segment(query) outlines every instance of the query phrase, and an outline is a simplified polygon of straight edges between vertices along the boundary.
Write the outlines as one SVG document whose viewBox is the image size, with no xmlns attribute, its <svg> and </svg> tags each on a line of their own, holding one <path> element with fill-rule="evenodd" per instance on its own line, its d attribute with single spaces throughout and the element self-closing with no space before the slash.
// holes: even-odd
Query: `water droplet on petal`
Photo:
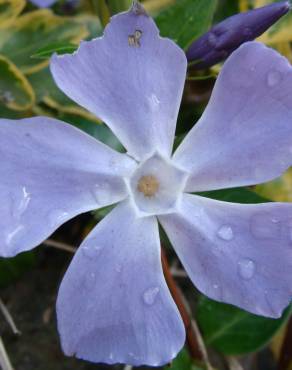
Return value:
<svg viewBox="0 0 292 370">
<path fill-rule="evenodd" d="M 92 192 L 98 204 L 102 205 L 107 204 L 111 202 L 112 193 L 110 185 L 105 181 L 95 185 L 92 190 Z"/>
<path fill-rule="evenodd" d="M 158 110 L 160 105 L 160 101 L 155 94 L 152 94 L 149 98 L 149 102 L 150 106 L 153 111 L 157 111 Z"/>
<path fill-rule="evenodd" d="M 277 217 L 265 212 L 258 212 L 251 216 L 250 225 L 250 229 L 253 236 L 257 239 L 275 240 L 281 236 L 281 222 Z"/>
<path fill-rule="evenodd" d="M 267 76 L 267 83 L 269 87 L 272 87 L 276 85 L 281 81 L 282 77 L 280 72 L 276 70 L 273 70 L 269 72 Z"/>
<path fill-rule="evenodd" d="M 18 238 L 22 235 L 25 229 L 23 225 L 18 225 L 15 229 L 6 235 L 6 240 L 5 240 L 7 245 L 9 246 L 14 244 L 17 239 Z"/>
<path fill-rule="evenodd" d="M 18 219 L 19 219 L 22 214 L 24 213 L 28 206 L 31 199 L 31 194 L 28 192 L 26 187 L 24 185 L 19 192 L 18 194 L 14 194 L 13 197 L 13 208 L 12 212 L 14 217 Z"/>
<path fill-rule="evenodd" d="M 255 264 L 252 260 L 248 259 L 243 259 L 238 262 L 238 270 L 239 274 L 243 279 L 248 280 L 252 278 L 254 276 L 255 272 L 255 268 L 256 268 Z"/>
<path fill-rule="evenodd" d="M 148 289 L 144 292 L 143 297 L 144 302 L 148 305 L 153 305 L 159 292 L 159 288 L 157 287 L 153 287 Z"/>
<path fill-rule="evenodd" d="M 100 253 L 103 247 L 98 245 L 94 246 L 91 245 L 87 246 L 88 245 L 84 246 L 83 245 L 82 249 L 81 249 L 84 256 L 90 259 L 96 258 Z"/>
<path fill-rule="evenodd" d="M 54 227 L 63 223 L 67 221 L 68 219 L 69 213 L 64 211 L 60 209 L 57 209 L 50 211 L 48 216 L 50 225 L 53 227 Z"/>
<path fill-rule="evenodd" d="M 230 241 L 234 238 L 234 234 L 232 229 L 231 226 L 227 225 L 222 225 L 217 232 L 218 237 L 226 241 Z"/>
<path fill-rule="evenodd" d="M 280 222 L 280 220 L 276 217 L 272 217 L 271 222 L 272 220 L 272 223 L 276 224 Z"/>
</svg>

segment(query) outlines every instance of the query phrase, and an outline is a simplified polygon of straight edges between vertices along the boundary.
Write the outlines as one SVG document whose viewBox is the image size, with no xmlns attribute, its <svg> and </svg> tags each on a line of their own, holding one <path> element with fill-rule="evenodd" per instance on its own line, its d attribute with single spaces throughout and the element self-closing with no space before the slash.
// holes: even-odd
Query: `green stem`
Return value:
<svg viewBox="0 0 292 370">
<path fill-rule="evenodd" d="M 109 21 L 110 17 L 110 12 L 105 0 L 91 0 L 91 2 L 94 13 L 96 13 L 99 17 L 103 27 L 105 27 Z"/>
</svg>

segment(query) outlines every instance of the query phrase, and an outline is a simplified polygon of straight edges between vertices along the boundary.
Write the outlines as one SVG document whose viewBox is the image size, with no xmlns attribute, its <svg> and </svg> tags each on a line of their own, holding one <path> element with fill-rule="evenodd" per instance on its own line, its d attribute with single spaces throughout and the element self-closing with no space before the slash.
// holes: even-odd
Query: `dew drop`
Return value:
<svg viewBox="0 0 292 370">
<path fill-rule="evenodd" d="M 101 246 L 83 246 L 82 248 L 82 252 L 84 256 L 90 259 L 92 259 L 98 256 L 100 253 L 103 247 Z"/>
<path fill-rule="evenodd" d="M 94 197 L 99 205 L 103 205 L 106 204 L 111 201 L 111 199 L 112 193 L 110 185 L 106 182 L 101 182 L 103 183 L 97 184 L 95 185 L 92 190 Z"/>
<path fill-rule="evenodd" d="M 256 239 L 260 239 L 273 240 L 278 239 L 281 235 L 281 222 L 277 217 L 265 212 L 258 212 L 251 216 L 250 225 L 250 230 L 252 234 Z"/>
<path fill-rule="evenodd" d="M 18 225 L 14 230 L 7 234 L 6 239 L 6 244 L 9 246 L 13 245 L 19 236 L 21 236 L 25 229 L 23 225 Z"/>
<path fill-rule="evenodd" d="M 20 191 L 19 194 L 15 194 L 13 197 L 13 208 L 12 212 L 14 217 L 17 218 L 18 218 L 24 213 L 28 206 L 30 202 L 31 198 L 31 194 L 28 192 L 26 187 L 24 186 L 23 186 Z"/>
<path fill-rule="evenodd" d="M 52 227 L 54 227 L 67 221 L 69 214 L 69 213 L 64 211 L 60 209 L 55 209 L 51 211 L 50 211 L 48 216 L 49 222 Z"/>
<path fill-rule="evenodd" d="M 145 304 L 149 305 L 153 305 L 159 292 L 159 288 L 158 287 L 154 287 L 146 290 L 143 295 L 143 299 L 145 303 Z"/>
<path fill-rule="evenodd" d="M 231 226 L 227 225 L 222 225 L 217 232 L 218 237 L 221 239 L 226 241 L 230 241 L 234 238 L 234 234 L 232 229 Z"/>
<path fill-rule="evenodd" d="M 155 94 L 152 94 L 149 98 L 150 107 L 151 107 L 153 111 L 157 111 L 158 110 L 160 105 L 160 101 Z"/>
<path fill-rule="evenodd" d="M 280 221 L 278 218 L 274 217 L 272 217 L 271 222 L 274 224 L 278 224 Z"/>
<path fill-rule="evenodd" d="M 267 83 L 269 87 L 272 87 L 276 85 L 281 81 L 282 77 L 280 72 L 275 70 L 273 70 L 269 72 L 267 76 Z"/>
<path fill-rule="evenodd" d="M 238 270 L 239 274 L 243 279 L 248 280 L 249 280 L 254 276 L 255 272 L 255 268 L 256 268 L 255 264 L 252 260 L 248 259 L 243 259 L 238 262 Z"/>
</svg>

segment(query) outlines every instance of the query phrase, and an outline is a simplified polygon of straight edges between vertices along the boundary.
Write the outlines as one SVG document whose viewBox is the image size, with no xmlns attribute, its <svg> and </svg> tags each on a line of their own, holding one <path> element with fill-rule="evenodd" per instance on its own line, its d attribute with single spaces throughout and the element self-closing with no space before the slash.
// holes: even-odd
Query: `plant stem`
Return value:
<svg viewBox="0 0 292 370">
<path fill-rule="evenodd" d="M 0 299 L 0 310 L 2 313 L 7 322 L 11 328 L 12 332 L 16 335 L 20 335 L 20 332 L 17 327 L 9 311 L 3 302 L 1 298 Z"/>
<path fill-rule="evenodd" d="M 91 0 L 92 6 L 94 11 L 99 17 L 103 27 L 105 27 L 109 21 L 110 17 L 110 13 L 107 5 L 105 1 L 106 0 Z"/>
<path fill-rule="evenodd" d="M 287 370 L 289 369 L 292 362 L 292 345 L 291 347 L 292 339 L 292 317 L 290 317 L 287 327 L 285 336 L 281 349 L 280 356 L 277 369 L 280 370 Z"/>
<path fill-rule="evenodd" d="M 184 303 L 184 299 L 182 298 L 182 294 L 179 289 L 170 271 L 170 268 L 165 254 L 162 248 L 161 251 L 161 257 L 163 270 L 166 281 L 173 298 L 178 308 L 182 318 L 185 327 L 188 347 L 189 347 L 190 354 L 193 359 L 197 361 L 202 361 L 203 357 L 195 331 L 194 331 L 191 318 Z"/>
<path fill-rule="evenodd" d="M 3 370 L 13 370 L 13 368 L 10 361 L 4 346 L 4 344 L 1 337 L 0 338 L 0 368 Z"/>
</svg>

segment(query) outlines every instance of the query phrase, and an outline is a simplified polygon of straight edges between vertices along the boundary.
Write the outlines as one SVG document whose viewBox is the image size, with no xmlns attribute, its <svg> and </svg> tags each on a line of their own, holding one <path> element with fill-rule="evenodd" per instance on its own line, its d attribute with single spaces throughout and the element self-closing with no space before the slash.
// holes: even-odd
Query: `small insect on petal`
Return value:
<svg viewBox="0 0 292 370">
<path fill-rule="evenodd" d="M 138 30 L 135 30 L 134 34 L 128 36 L 128 40 L 129 46 L 138 47 L 142 46 L 140 44 L 140 40 L 142 36 L 142 31 Z"/>
</svg>

